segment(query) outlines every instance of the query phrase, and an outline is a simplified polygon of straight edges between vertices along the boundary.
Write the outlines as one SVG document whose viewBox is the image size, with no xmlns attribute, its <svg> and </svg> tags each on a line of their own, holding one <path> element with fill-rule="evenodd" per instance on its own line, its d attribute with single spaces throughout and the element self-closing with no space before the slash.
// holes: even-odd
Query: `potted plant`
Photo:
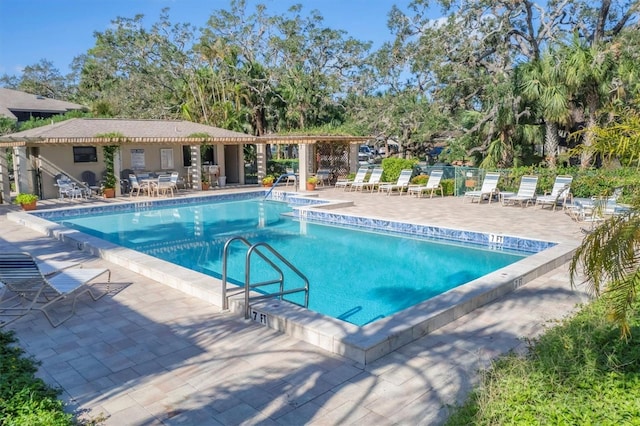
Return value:
<svg viewBox="0 0 640 426">
<path fill-rule="evenodd" d="M 273 186 L 274 181 L 274 177 L 271 175 L 266 175 L 262 180 L 262 185 L 265 187 L 269 187 Z"/>
<path fill-rule="evenodd" d="M 25 193 L 18 193 L 15 199 L 15 203 L 21 205 L 24 211 L 36 210 L 36 205 L 38 198 L 35 194 Z"/>
<path fill-rule="evenodd" d="M 105 158 L 106 175 L 105 176 L 102 187 L 102 192 L 105 198 L 115 198 L 115 189 L 118 182 L 115 175 L 114 170 L 114 157 L 115 153 L 118 148 L 118 145 L 109 145 L 103 147 L 103 150 Z"/>
<path fill-rule="evenodd" d="M 202 190 L 208 190 L 210 187 L 210 183 L 208 179 L 205 175 L 206 174 L 202 174 L 201 179 L 201 186 Z"/>
<path fill-rule="evenodd" d="M 107 173 L 105 177 L 103 182 L 103 186 L 101 189 L 102 193 L 105 198 L 115 198 L 115 188 L 117 181 L 113 173 Z"/>
<path fill-rule="evenodd" d="M 306 185 L 306 187 L 308 191 L 312 191 L 315 190 L 317 183 L 318 185 L 319 180 L 317 177 L 313 176 L 307 178 Z"/>
</svg>

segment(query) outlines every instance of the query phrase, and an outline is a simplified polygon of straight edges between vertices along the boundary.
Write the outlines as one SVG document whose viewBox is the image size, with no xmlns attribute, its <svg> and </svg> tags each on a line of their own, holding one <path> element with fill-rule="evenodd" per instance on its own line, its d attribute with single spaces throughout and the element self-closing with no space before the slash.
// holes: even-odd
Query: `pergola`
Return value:
<svg viewBox="0 0 640 426">
<path fill-rule="evenodd" d="M 168 145 L 189 146 L 194 175 L 190 176 L 195 189 L 200 189 L 201 158 L 200 153 L 201 145 L 212 145 L 221 159 L 225 157 L 224 145 L 238 145 L 255 144 L 257 149 L 258 178 L 265 176 L 267 163 L 266 148 L 267 144 L 298 144 L 300 181 L 304 182 L 311 171 L 312 160 L 310 147 L 319 142 L 354 144 L 353 151 L 357 159 L 357 144 L 370 140 L 370 137 L 339 135 L 270 135 L 258 137 L 215 127 L 179 120 L 84 119 L 77 118 L 8 135 L 0 136 L 0 148 L 13 148 L 16 189 L 20 192 L 34 192 L 28 171 L 29 167 L 38 167 L 29 154 L 37 153 L 39 147 L 78 146 L 134 145 L 141 146 Z M 6 204 L 10 199 L 9 172 L 5 155 L 0 155 L 1 198 Z M 119 163 L 117 158 L 114 162 L 117 168 Z M 118 177 L 120 170 L 113 170 Z M 51 170 L 53 174 L 61 171 Z"/>
</svg>

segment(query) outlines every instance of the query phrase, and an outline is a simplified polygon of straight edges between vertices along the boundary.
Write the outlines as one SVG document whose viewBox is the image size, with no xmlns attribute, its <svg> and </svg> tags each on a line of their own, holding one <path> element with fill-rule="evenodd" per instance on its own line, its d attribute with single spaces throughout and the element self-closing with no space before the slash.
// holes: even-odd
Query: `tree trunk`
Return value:
<svg viewBox="0 0 640 426">
<path fill-rule="evenodd" d="M 507 168 L 513 165 L 514 152 L 512 142 L 511 133 L 511 129 L 503 129 L 500 133 L 500 138 L 502 147 L 501 158 L 501 167 L 505 167 Z"/>
<path fill-rule="evenodd" d="M 587 128 L 584 134 L 584 138 L 582 142 L 584 145 L 585 149 L 580 157 L 580 167 L 583 171 L 591 167 L 591 162 L 593 155 L 590 148 L 593 144 L 595 136 L 594 130 L 597 124 L 596 115 L 590 107 L 589 112 L 589 117 L 587 120 Z"/>
<path fill-rule="evenodd" d="M 547 122 L 545 128 L 546 133 L 545 136 L 544 151 L 546 160 L 550 169 L 556 169 L 557 152 L 559 144 L 558 127 L 557 123 L 553 122 Z"/>
<path fill-rule="evenodd" d="M 266 120 L 264 110 L 264 108 L 260 106 L 257 106 L 253 108 L 254 113 L 253 122 L 254 120 L 255 130 L 256 136 L 263 136 L 265 133 L 265 124 Z"/>
</svg>

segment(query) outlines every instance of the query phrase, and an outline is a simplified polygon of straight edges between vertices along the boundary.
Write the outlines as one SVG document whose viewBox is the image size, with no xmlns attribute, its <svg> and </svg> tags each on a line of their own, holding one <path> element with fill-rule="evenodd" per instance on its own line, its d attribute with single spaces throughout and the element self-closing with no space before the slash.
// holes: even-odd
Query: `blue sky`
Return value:
<svg viewBox="0 0 640 426">
<path fill-rule="evenodd" d="M 145 24 L 150 25 L 157 21 L 162 8 L 169 7 L 171 23 L 188 22 L 197 27 L 203 27 L 214 10 L 228 9 L 229 0 L 13 0 L 0 0 L 0 74 L 19 75 L 24 66 L 37 64 L 41 59 L 48 59 L 63 74 L 67 73 L 74 57 L 84 53 L 96 44 L 92 33 L 105 31 L 113 19 L 120 17 L 132 18 L 137 14 L 143 14 Z M 292 4 L 303 4 L 303 11 L 319 10 L 325 19 L 325 25 L 332 28 L 345 30 L 352 37 L 365 41 L 373 41 L 375 47 L 392 38 L 386 26 L 388 12 L 394 3 L 404 10 L 410 0 L 260 0 L 272 14 L 285 12 Z M 249 4 L 255 4 L 259 0 L 249 0 Z"/>
</svg>

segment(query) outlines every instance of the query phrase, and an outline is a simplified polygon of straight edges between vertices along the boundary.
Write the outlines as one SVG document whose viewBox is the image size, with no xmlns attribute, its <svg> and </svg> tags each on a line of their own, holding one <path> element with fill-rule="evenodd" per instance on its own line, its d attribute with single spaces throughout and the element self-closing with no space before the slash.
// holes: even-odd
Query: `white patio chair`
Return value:
<svg viewBox="0 0 640 426">
<path fill-rule="evenodd" d="M 285 184 L 285 186 L 289 186 L 289 184 L 292 184 L 295 188 L 297 185 L 297 177 L 293 168 L 286 168 L 286 177 L 284 178 Z"/>
<path fill-rule="evenodd" d="M 174 185 L 171 179 L 171 175 L 159 175 L 157 179 L 157 183 L 155 187 L 155 191 L 158 197 L 161 194 L 166 196 L 170 193 L 173 198 L 174 194 Z"/>
<path fill-rule="evenodd" d="M 141 192 L 148 194 L 146 195 L 151 195 L 153 191 L 149 182 L 141 183 L 138 178 L 135 174 L 130 174 L 129 179 L 131 190 L 130 188 L 129 195 L 130 197 L 134 195 L 139 196 Z"/>
<path fill-rule="evenodd" d="M 383 172 L 383 169 L 380 167 L 375 167 L 371 173 L 368 180 L 365 182 L 356 182 L 352 183 L 351 188 L 352 191 L 356 191 L 360 190 L 363 191 L 368 188 L 372 193 L 377 187 L 380 184 Z"/>
<path fill-rule="evenodd" d="M 61 177 L 56 179 L 56 185 L 58 188 L 59 194 L 59 198 L 62 199 L 66 197 L 73 199 L 81 198 L 85 195 L 85 191 L 81 188 L 67 176 L 63 175 Z"/>
</svg>

